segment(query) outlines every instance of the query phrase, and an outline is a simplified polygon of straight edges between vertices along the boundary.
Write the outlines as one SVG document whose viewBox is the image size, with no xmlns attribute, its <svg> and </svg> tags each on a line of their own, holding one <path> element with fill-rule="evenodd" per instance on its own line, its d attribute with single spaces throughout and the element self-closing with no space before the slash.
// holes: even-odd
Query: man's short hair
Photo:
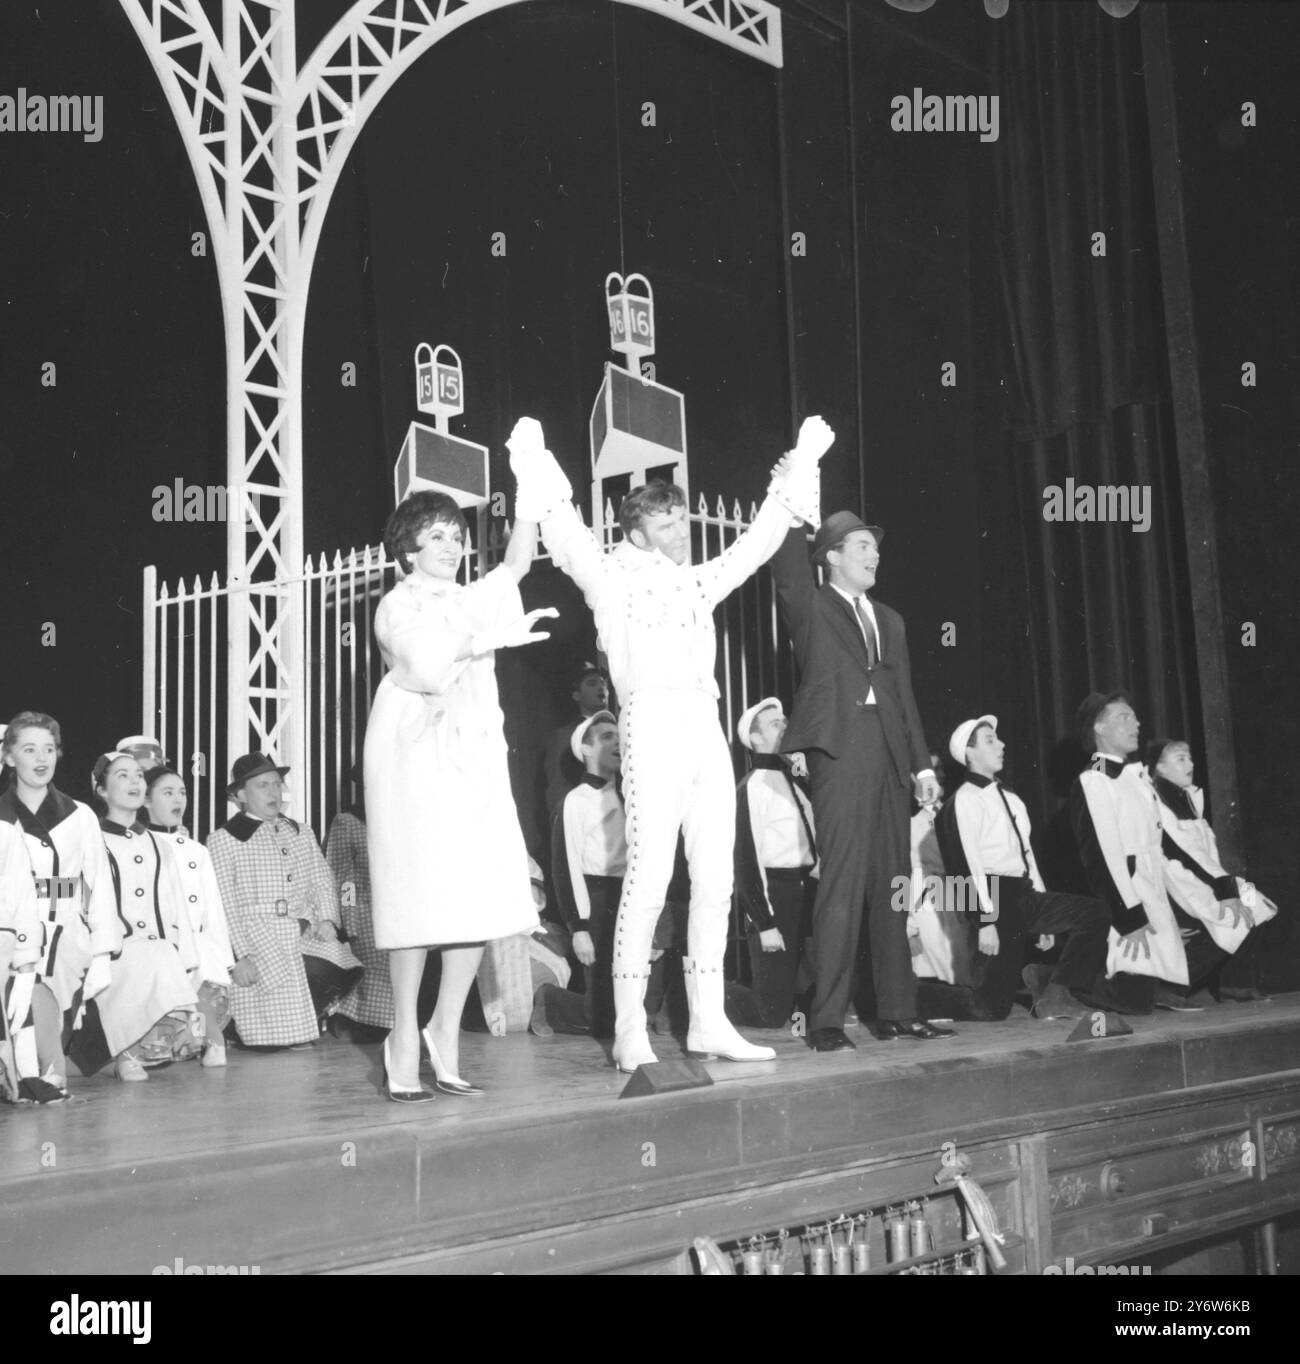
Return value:
<svg viewBox="0 0 1300 1364">
<path fill-rule="evenodd" d="M 678 485 L 668 483 L 661 479 L 654 479 L 650 483 L 631 490 L 623 499 L 618 512 L 618 519 L 624 536 L 629 538 L 633 529 L 643 529 L 645 519 L 649 516 L 662 514 L 678 507 L 686 508 L 686 495 Z"/>
<path fill-rule="evenodd" d="M 439 522 L 444 522 L 459 527 L 463 536 L 468 536 L 468 525 L 465 516 L 453 498 L 443 493 L 430 490 L 417 490 L 406 497 L 389 517 L 384 533 L 384 545 L 390 559 L 398 564 L 404 573 L 411 572 L 410 557 L 417 549 L 417 537 L 429 526 Z"/>
<path fill-rule="evenodd" d="M 609 683 L 609 674 L 603 667 L 591 662 L 584 662 L 580 669 L 574 672 L 571 677 L 570 690 L 576 692 L 589 677 L 596 676 Z"/>
<path fill-rule="evenodd" d="M 1112 704 L 1123 703 L 1132 706 L 1132 699 L 1125 690 L 1117 690 L 1105 694 L 1097 692 L 1090 693 L 1081 704 L 1076 714 L 1076 730 L 1080 744 L 1085 754 L 1093 754 L 1096 750 L 1096 741 L 1094 726 Z"/>
</svg>

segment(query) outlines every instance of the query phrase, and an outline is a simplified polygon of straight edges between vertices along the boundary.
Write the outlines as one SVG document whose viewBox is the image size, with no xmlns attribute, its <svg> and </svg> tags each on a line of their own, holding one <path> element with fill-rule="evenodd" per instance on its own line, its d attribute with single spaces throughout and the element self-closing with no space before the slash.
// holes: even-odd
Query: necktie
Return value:
<svg viewBox="0 0 1300 1364">
<path fill-rule="evenodd" d="M 1016 820 L 1010 806 L 1003 788 L 998 783 L 997 790 L 1016 838 L 1020 851 L 1026 877 L 1032 879 L 1028 854 Z"/>
<path fill-rule="evenodd" d="M 818 859 L 817 848 L 813 830 L 806 811 L 803 799 L 788 767 L 782 764 L 782 770 L 808 839 L 810 849 L 814 864 Z"/>
<path fill-rule="evenodd" d="M 854 597 L 853 604 L 857 618 L 864 635 L 867 650 L 869 667 L 874 668 L 879 661 L 879 652 L 878 641 L 875 628 L 870 616 L 866 611 L 861 597 Z"/>
</svg>

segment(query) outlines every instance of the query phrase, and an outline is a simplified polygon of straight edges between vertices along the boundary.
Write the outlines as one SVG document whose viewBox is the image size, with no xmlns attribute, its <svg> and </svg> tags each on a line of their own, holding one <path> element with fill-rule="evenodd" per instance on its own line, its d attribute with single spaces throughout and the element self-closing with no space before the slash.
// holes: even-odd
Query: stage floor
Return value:
<svg viewBox="0 0 1300 1364">
<path fill-rule="evenodd" d="M 614 1072 L 603 1045 L 583 1037 L 462 1036 L 462 1073 L 489 1091 L 478 1100 L 443 1097 L 414 1109 L 387 1102 L 381 1094 L 378 1048 L 325 1037 L 308 1050 L 265 1054 L 232 1051 L 226 1070 L 176 1064 L 133 1086 L 102 1075 L 71 1080 L 75 1098 L 64 1106 L 0 1110 L 0 1182 L 19 1241 L 0 1253 L 0 1272 L 147 1271 L 175 1256 L 281 1268 L 342 1266 L 444 1235 L 453 1241 L 544 1225 L 546 1209 L 635 1189 L 634 1204 L 653 1205 L 657 1182 L 680 1197 L 724 1170 L 760 1184 L 766 1169 L 788 1175 L 792 1160 L 808 1168 L 834 1151 L 883 1152 L 909 1134 L 967 1134 L 1002 1118 L 1106 1105 L 1300 1068 L 1300 994 L 1135 1021 L 1132 1037 L 1068 1044 L 1069 1023 L 1036 1023 L 1019 1011 L 1003 1024 L 964 1024 L 955 1039 L 926 1043 L 876 1041 L 862 1026 L 848 1029 L 859 1050 L 821 1055 L 785 1032 L 750 1033 L 778 1050 L 773 1063 L 707 1063 L 713 1087 L 618 1103 L 626 1078 Z M 77 1211 L 103 1205 L 89 1238 Z M 661 1036 L 655 1046 L 663 1060 L 681 1055 L 678 1044 Z"/>
</svg>

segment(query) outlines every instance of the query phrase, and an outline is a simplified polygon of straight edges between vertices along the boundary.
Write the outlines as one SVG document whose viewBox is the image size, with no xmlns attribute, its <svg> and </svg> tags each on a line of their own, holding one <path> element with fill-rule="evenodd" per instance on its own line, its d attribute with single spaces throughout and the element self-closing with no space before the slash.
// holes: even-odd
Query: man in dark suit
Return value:
<svg viewBox="0 0 1300 1364">
<path fill-rule="evenodd" d="M 882 530 L 843 510 L 825 519 L 813 541 L 813 557 L 827 569 L 828 583 L 817 589 L 802 529 L 792 530 L 771 563 L 779 601 L 795 646 L 801 676 L 782 750 L 806 752 L 822 868 L 813 918 L 813 965 L 817 983 L 808 1041 L 819 1052 L 852 1047 L 842 1027 L 852 991 L 865 901 L 878 1038 L 927 1040 L 954 1035 L 916 1016 L 916 987 L 906 935 L 907 878 L 910 874 L 909 819 L 913 781 L 920 802 L 935 800 L 938 791 L 912 689 L 904 623 L 899 613 L 867 596 L 875 581 Z"/>
</svg>

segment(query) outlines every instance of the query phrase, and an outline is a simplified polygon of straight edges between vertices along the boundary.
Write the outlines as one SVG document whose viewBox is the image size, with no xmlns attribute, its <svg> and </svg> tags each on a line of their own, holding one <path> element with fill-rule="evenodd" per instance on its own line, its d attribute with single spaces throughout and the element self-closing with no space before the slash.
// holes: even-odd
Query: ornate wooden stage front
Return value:
<svg viewBox="0 0 1300 1364">
<path fill-rule="evenodd" d="M 1300 1197 L 1300 995 L 1137 1023 L 1132 1037 L 1067 1043 L 1069 1024 L 966 1025 L 950 1043 L 879 1043 L 857 1028 L 858 1052 L 817 1056 L 786 1036 L 773 1064 L 709 1063 L 711 1088 L 619 1101 L 622 1082 L 590 1039 L 465 1036 L 462 1070 L 491 1091 L 483 1100 L 442 1099 L 412 1111 L 381 1099 L 376 1049 L 325 1038 L 309 1051 L 267 1055 L 234 1053 L 225 1072 L 176 1065 L 135 1086 L 104 1078 L 76 1082 L 77 1101 L 57 1108 L 0 1111 L 0 1180 L 5 1210 L 0 1272 L 140 1272 L 198 1266 L 262 1272 L 325 1270 L 420 1272 L 670 1272 L 695 1235 L 735 1247 L 742 1239 L 874 1210 L 873 1273 L 886 1266 L 880 1210 L 927 1197 L 935 1245 L 959 1248 L 964 1234 L 951 1192 L 939 1194 L 933 1181 L 949 1142 L 967 1154 L 1007 1233 L 1007 1272 L 1039 1273 L 1051 1265 L 1136 1262 L 1252 1226 L 1257 1266 L 1289 1255 Z"/>
</svg>

